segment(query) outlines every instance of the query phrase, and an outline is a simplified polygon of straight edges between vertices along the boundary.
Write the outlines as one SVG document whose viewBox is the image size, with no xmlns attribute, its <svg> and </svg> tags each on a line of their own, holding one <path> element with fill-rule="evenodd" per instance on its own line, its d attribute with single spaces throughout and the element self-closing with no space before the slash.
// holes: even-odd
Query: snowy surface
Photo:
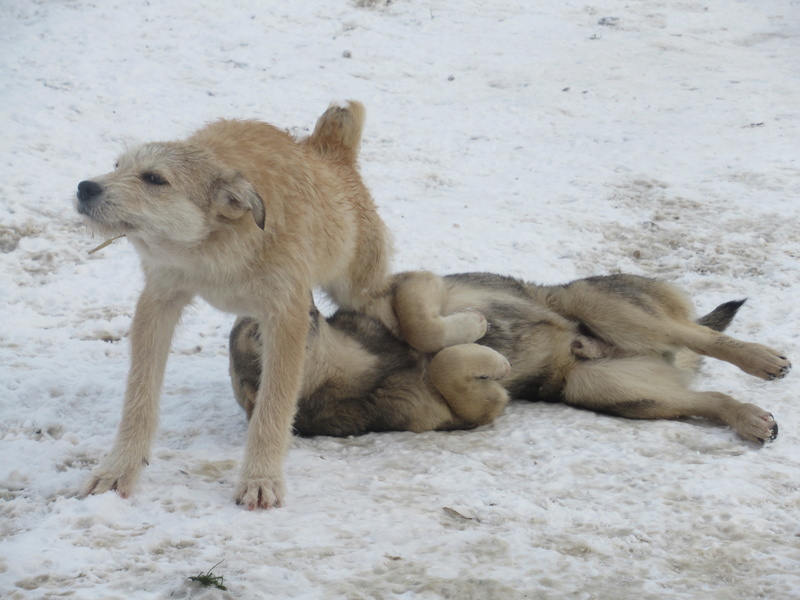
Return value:
<svg viewBox="0 0 800 600">
<path fill-rule="evenodd" d="M 0 597 L 7 599 L 235 598 L 240 599 L 533 599 L 800 598 L 800 378 L 764 384 L 723 363 L 706 362 L 696 386 L 723 391 L 772 411 L 780 424 L 780 438 L 763 448 L 744 442 L 729 429 L 705 421 L 633 422 L 554 405 L 514 403 L 496 423 L 473 432 L 376 434 L 352 439 L 296 439 L 286 460 L 288 502 L 278 510 L 247 512 L 231 501 L 245 434 L 245 417 L 234 402 L 227 375 L 226 339 L 233 319 L 200 303 L 188 312 L 174 344 L 163 393 L 161 429 L 137 493 L 125 501 L 113 493 L 81 500 L 74 494 L 114 440 L 128 364 L 127 334 L 141 281 L 137 257 L 124 239 L 89 257 L 95 244 L 71 207 L 77 181 L 108 171 L 126 143 L 183 137 L 216 116 L 258 117 L 304 135 L 331 100 L 353 98 L 365 102 L 369 113 L 361 157 L 363 173 L 396 240 L 395 269 L 427 268 L 440 272 L 490 270 L 548 283 L 619 270 L 662 277 L 687 288 L 703 311 L 729 299 L 750 298 L 729 332 L 779 348 L 800 364 L 800 45 L 800 6 L 796 0 L 610 0 L 598 3 L 510 0 L 145 1 L 3 0 L 0 4 L 0 126 Z M 224 560 L 213 572 L 224 577 L 227 593 L 187 580 Z"/>
</svg>

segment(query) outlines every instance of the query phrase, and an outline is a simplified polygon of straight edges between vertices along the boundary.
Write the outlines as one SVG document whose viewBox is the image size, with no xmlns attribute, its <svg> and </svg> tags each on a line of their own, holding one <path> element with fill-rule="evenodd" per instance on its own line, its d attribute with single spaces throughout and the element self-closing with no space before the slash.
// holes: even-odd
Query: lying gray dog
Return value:
<svg viewBox="0 0 800 600">
<path fill-rule="evenodd" d="M 304 375 L 294 428 L 298 434 L 343 436 L 390 430 L 414 431 L 468 429 L 489 423 L 503 410 L 509 398 L 554 401 L 619 416 L 638 419 L 666 419 L 692 415 L 726 422 L 748 441 L 763 441 L 775 439 L 779 429 L 771 413 L 718 392 L 696 392 L 686 385 L 702 355 L 728 361 L 750 374 L 768 380 L 785 377 L 792 365 L 781 353 L 761 345 L 740 341 L 722 334 L 744 301 L 727 302 L 695 322 L 691 304 L 677 288 L 662 281 L 630 275 L 585 278 L 562 286 L 540 286 L 500 275 L 477 273 L 441 277 L 421 271 L 395 275 L 391 296 L 382 301 L 390 302 L 398 321 L 383 323 L 360 312 L 340 310 L 326 320 L 312 305 Z M 230 370 L 236 399 L 250 417 L 254 410 L 261 372 L 261 333 L 257 320 L 239 318 L 230 335 Z"/>
</svg>

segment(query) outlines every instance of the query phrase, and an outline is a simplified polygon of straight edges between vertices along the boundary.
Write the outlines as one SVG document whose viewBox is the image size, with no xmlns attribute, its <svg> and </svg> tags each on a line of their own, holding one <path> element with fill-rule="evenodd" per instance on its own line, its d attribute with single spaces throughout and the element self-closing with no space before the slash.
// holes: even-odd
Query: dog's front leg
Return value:
<svg viewBox="0 0 800 600">
<path fill-rule="evenodd" d="M 252 416 L 249 423 L 245 453 L 240 482 L 235 497 L 237 504 L 244 504 L 248 509 L 280 507 L 285 490 L 283 475 L 283 461 L 291 439 L 292 422 L 294 418 L 305 356 L 306 339 L 309 327 L 307 293 L 296 298 L 291 307 L 276 313 L 273 317 L 259 320 L 263 339 L 262 362 L 262 376 Z"/>
<path fill-rule="evenodd" d="M 435 353 L 445 348 L 457 345 L 472 343 L 484 336 L 488 327 L 485 317 L 479 311 L 468 309 L 451 314 L 443 314 L 448 294 L 442 278 L 432 273 L 421 271 L 403 273 L 397 277 L 393 306 L 398 320 L 402 338 L 414 348 L 424 353 Z"/>
<path fill-rule="evenodd" d="M 84 495 L 101 493 L 114 489 L 124 498 L 132 492 L 144 465 L 148 462 L 151 445 L 158 423 L 159 397 L 172 336 L 183 309 L 192 297 L 188 294 L 161 294 L 146 285 L 138 301 L 131 331 L 131 362 L 121 420 L 115 443 L 110 453 L 95 470 L 84 488 Z"/>
</svg>

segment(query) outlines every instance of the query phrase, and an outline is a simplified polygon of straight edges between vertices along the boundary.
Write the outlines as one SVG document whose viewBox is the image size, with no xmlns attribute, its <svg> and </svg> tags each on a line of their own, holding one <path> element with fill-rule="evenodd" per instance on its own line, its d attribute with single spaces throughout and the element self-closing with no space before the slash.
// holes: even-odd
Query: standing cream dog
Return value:
<svg viewBox="0 0 800 600">
<path fill-rule="evenodd" d="M 265 375 L 258 391 L 258 404 L 250 423 L 240 481 L 235 494 L 236 501 L 250 508 L 280 506 L 285 490 L 281 465 L 289 443 L 309 330 L 308 305 L 312 287 L 320 284 L 339 305 L 359 310 L 385 290 L 388 257 L 387 232 L 355 167 L 365 113 L 362 104 L 352 101 L 344 107 L 332 106 L 320 117 L 311 136 L 300 142 L 272 126 L 258 121 L 220 120 L 205 127 L 185 141 L 145 144 L 121 156 L 114 172 L 78 184 L 77 209 L 96 232 L 109 237 L 124 234 L 140 254 L 145 280 L 131 328 L 132 359 L 120 426 L 114 448 L 89 479 L 84 493 L 101 493 L 115 488 L 122 497 L 130 494 L 148 457 L 157 426 L 160 391 L 173 332 L 186 305 L 197 295 L 223 311 L 255 317 L 265 333 L 262 367 Z"/>
</svg>

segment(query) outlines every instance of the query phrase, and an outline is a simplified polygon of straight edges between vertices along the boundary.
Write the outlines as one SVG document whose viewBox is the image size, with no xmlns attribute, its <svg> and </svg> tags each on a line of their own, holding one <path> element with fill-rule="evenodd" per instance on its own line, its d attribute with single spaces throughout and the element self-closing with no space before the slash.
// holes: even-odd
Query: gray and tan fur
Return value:
<svg viewBox="0 0 800 600">
<path fill-rule="evenodd" d="M 300 142 L 268 123 L 251 120 L 221 120 L 209 124 L 184 141 L 145 144 L 122 155 L 114 172 L 78 184 L 77 208 L 94 231 L 109 237 L 124 234 L 140 255 L 145 281 L 130 331 L 132 360 L 118 435 L 110 454 L 94 471 L 84 493 L 100 493 L 114 488 L 123 496 L 130 494 L 148 457 L 157 425 L 159 397 L 172 335 L 185 306 L 198 295 L 220 310 L 255 318 L 268 333 L 260 367 L 267 375 L 257 392 L 259 401 L 249 425 L 244 459 L 235 499 L 249 508 L 279 506 L 285 490 L 282 463 L 291 435 L 309 325 L 307 303 L 313 286 L 322 286 L 340 306 L 362 310 L 387 289 L 388 236 L 370 195 L 359 176 L 356 163 L 364 119 L 364 107 L 358 102 L 331 107 L 320 117 L 311 136 Z"/>
<path fill-rule="evenodd" d="M 294 430 L 301 435 L 357 435 L 371 431 L 468 429 L 491 422 L 503 409 L 510 398 L 555 401 L 623 417 L 639 419 L 666 419 L 687 416 L 707 417 L 730 425 L 747 441 L 773 440 L 778 428 L 771 414 L 752 404 L 744 404 L 723 393 L 693 391 L 687 383 L 703 355 L 731 362 L 749 374 L 769 380 L 784 377 L 792 365 L 778 352 L 758 344 L 739 341 L 722 333 L 744 301 L 727 302 L 695 322 L 692 305 L 678 288 L 658 280 L 629 275 L 615 275 L 578 280 L 563 286 L 540 286 L 500 275 L 476 273 L 440 277 L 423 271 L 396 275 L 391 300 L 404 342 L 395 333 L 397 322 L 382 323 L 359 312 L 340 310 L 326 320 L 312 308 L 305 372 Z M 230 369 L 236 399 L 249 415 L 254 414 L 260 370 L 260 330 L 252 319 L 238 319 L 230 336 Z"/>
</svg>

